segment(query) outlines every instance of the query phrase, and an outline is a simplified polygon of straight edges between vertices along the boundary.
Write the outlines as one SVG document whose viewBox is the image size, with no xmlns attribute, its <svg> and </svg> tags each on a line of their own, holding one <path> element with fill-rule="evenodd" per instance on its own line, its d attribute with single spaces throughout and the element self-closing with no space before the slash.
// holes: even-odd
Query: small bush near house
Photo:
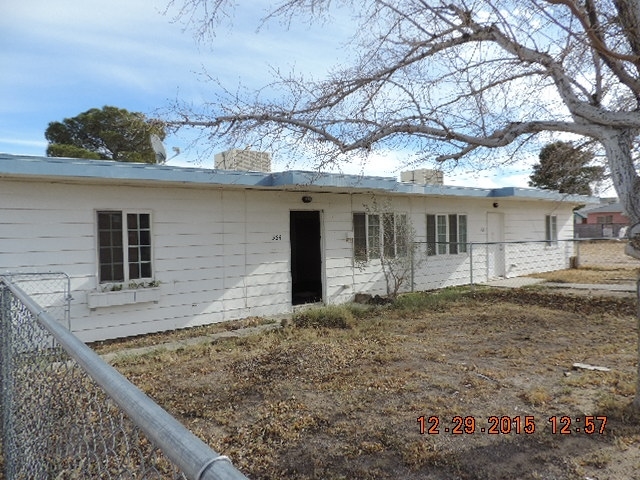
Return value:
<svg viewBox="0 0 640 480">
<path fill-rule="evenodd" d="M 319 328 L 349 328 L 353 327 L 355 320 L 353 310 L 344 305 L 336 306 L 331 305 L 318 308 L 312 308 L 295 313 L 292 319 L 293 326 L 304 328 L 306 327 Z"/>
<path fill-rule="evenodd" d="M 448 303 L 457 299 L 460 299 L 472 291 L 470 287 L 452 287 L 434 291 L 418 292 L 407 293 L 400 295 L 394 302 L 392 306 L 395 310 L 406 313 L 412 313 L 424 310 L 431 310 L 443 307 Z"/>
</svg>

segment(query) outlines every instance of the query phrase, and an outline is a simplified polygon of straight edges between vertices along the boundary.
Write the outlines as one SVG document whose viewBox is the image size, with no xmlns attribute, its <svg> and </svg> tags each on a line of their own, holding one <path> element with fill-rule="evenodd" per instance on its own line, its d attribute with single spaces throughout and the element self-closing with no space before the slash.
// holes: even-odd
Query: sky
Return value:
<svg viewBox="0 0 640 480">
<path fill-rule="evenodd" d="M 151 115 L 179 99 L 196 104 L 212 99 L 216 86 L 206 80 L 205 72 L 232 88 L 239 83 L 257 88 L 270 82 L 270 68 L 300 71 L 319 79 L 342 58 L 341 43 L 349 34 L 349 25 L 338 21 L 320 26 L 297 25 L 289 32 L 272 23 L 258 31 L 256 20 L 263 9 L 264 1 L 255 0 L 240 8 L 233 20 L 219 27 L 213 42 L 195 38 L 193 30 L 175 18 L 176 7 L 167 9 L 168 0 L 133 1 L 129 0 L 30 0 L 6 2 L 0 10 L 0 36 L 3 46 L 0 56 L 3 72 L 0 76 L 0 152 L 29 155 L 44 155 L 47 144 L 44 134 L 49 122 L 63 120 L 90 109 L 109 105 Z M 491 188 L 506 186 L 526 187 L 531 168 L 538 158 L 530 157 L 502 169 L 477 172 L 460 169 L 445 172 L 445 184 Z M 345 165 L 341 172 L 397 177 L 403 161 L 407 160 L 407 152 L 388 152 L 372 156 L 366 165 Z M 174 147 L 180 148 L 181 154 L 169 160 L 168 165 L 213 168 L 213 159 L 202 159 L 188 148 L 193 139 L 185 132 L 165 138 L 166 149 L 172 156 Z M 276 157 L 271 163 L 274 171 L 290 168 L 308 169 L 308 164 L 286 164 Z"/>
</svg>

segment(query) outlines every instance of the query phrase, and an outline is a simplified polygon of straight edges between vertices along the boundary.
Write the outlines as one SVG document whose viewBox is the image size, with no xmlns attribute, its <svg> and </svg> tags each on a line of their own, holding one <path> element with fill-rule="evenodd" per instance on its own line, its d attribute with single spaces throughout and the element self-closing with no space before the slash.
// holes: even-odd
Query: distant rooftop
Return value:
<svg viewBox="0 0 640 480">
<path fill-rule="evenodd" d="M 552 191 L 518 187 L 486 188 L 423 184 L 401 182 L 391 177 L 353 175 L 302 171 L 295 170 L 271 173 L 184 167 L 138 163 L 16 155 L 0 153 L 0 177 L 44 179 L 71 181 L 93 180 L 121 184 L 168 183 L 199 186 L 215 185 L 239 188 L 252 188 L 282 190 L 306 189 L 347 192 L 360 191 L 380 191 L 398 194 L 411 194 L 437 196 L 507 198 L 550 200 L 580 204 L 599 203 L 597 198 L 579 195 L 567 195 Z"/>
<path fill-rule="evenodd" d="M 580 212 L 585 215 L 593 213 L 621 213 L 626 214 L 622 205 L 620 202 L 613 202 L 602 205 L 588 206 L 581 209 L 580 208 Z"/>
</svg>

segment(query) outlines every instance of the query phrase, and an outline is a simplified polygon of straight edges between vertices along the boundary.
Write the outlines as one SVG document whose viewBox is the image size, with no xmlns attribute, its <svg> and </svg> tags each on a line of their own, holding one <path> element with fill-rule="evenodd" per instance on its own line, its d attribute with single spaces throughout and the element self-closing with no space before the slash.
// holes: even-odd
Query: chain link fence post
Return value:
<svg viewBox="0 0 640 480">
<path fill-rule="evenodd" d="M 410 273 L 411 277 L 411 292 L 414 292 L 415 282 L 415 258 L 414 251 L 416 247 L 416 246 L 415 242 L 412 242 L 409 254 L 410 256 L 410 261 L 411 269 Z"/>
<path fill-rule="evenodd" d="M 12 296 L 9 290 L 0 279 L 0 355 L 1 387 L 0 410 L 2 417 L 2 426 L 1 439 L 4 452 L 11 452 L 15 451 L 12 420 L 13 391 L 12 364 L 12 344 L 11 305 Z M 3 455 L 4 473 L 6 480 L 12 480 L 15 476 L 15 470 L 13 460 L 13 454 Z"/>
<path fill-rule="evenodd" d="M 469 276 L 470 282 L 471 287 L 474 287 L 474 281 L 473 272 L 474 268 L 473 265 L 473 245 L 474 245 L 471 241 L 469 244 L 469 258 L 470 272 Z"/>
</svg>

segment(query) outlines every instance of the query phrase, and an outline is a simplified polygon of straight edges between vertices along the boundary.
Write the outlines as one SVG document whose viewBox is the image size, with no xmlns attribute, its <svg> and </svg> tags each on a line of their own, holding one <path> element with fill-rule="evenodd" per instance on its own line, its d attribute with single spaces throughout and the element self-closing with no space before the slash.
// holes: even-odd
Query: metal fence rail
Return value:
<svg viewBox="0 0 640 480">
<path fill-rule="evenodd" d="M 6 277 L 0 276 L 0 320 L 1 438 L 3 471 L 6 479 L 43 479 L 96 478 L 232 480 L 247 478 L 231 464 L 228 458 L 215 452 L 111 367 Z"/>
</svg>

